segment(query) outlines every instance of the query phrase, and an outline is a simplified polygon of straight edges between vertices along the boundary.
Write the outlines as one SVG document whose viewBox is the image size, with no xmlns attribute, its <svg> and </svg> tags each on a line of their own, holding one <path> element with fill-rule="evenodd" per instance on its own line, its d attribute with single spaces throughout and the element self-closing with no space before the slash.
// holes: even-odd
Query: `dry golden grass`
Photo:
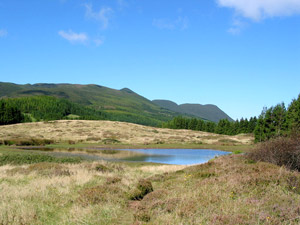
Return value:
<svg viewBox="0 0 300 225">
<path fill-rule="evenodd" d="M 177 130 L 157 128 L 150 127 L 123 122 L 103 121 L 83 121 L 73 120 L 69 121 L 65 120 L 57 121 L 19 124 L 0 127 L 0 139 L 31 139 L 29 138 L 48 139 L 58 142 L 69 142 L 104 143 L 110 144 L 110 143 L 137 144 L 144 144 L 181 143 L 225 144 L 232 143 L 239 145 L 244 144 L 253 144 L 253 137 L 246 135 L 229 136 L 197 131 L 185 130 Z"/>
<path fill-rule="evenodd" d="M 0 167 L 0 224 L 6 225 L 11 224 L 104 224 L 171 224 L 275 224 L 300 224 L 300 173 L 289 171 L 285 168 L 262 162 L 254 163 L 239 155 L 223 156 L 205 164 L 193 166 L 147 165 L 101 162 L 74 164 L 57 164 L 41 163 L 23 166 L 15 166 L 7 165 Z M 154 190 L 144 196 L 142 200 L 130 200 L 138 187 L 142 184 L 152 185 Z M 66 170 L 70 173 L 54 172 L 58 170 Z M 108 170 L 99 170 L 100 165 Z"/>
<path fill-rule="evenodd" d="M 104 224 L 108 223 L 116 224 L 118 219 L 128 214 L 126 208 L 126 204 L 127 199 L 126 194 L 138 181 L 145 176 L 153 174 L 153 166 L 149 166 L 149 171 L 144 173 L 139 170 L 135 167 L 131 167 L 121 164 L 116 164 L 104 162 L 96 162 L 92 163 L 72 164 L 67 165 L 42 163 L 25 166 L 12 166 L 8 165 L 0 167 L 0 224 L 51 224 L 56 220 L 55 224 Z M 155 171 L 159 171 L 170 172 L 175 170 L 176 166 L 158 166 Z M 106 172 L 102 172 L 96 169 L 99 164 L 111 169 Z M 58 168 L 67 170 L 71 173 L 66 174 L 62 173 L 52 173 Z M 132 222 L 132 212 L 124 221 L 128 219 Z M 97 210 L 101 211 L 103 217 L 98 218 L 99 214 Z M 143 166 L 142 171 L 147 171 L 147 166 Z"/>
</svg>

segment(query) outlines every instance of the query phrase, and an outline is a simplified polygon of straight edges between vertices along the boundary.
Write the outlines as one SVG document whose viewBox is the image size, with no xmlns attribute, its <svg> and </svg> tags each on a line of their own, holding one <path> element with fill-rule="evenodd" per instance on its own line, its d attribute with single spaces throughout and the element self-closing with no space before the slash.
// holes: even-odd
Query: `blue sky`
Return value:
<svg viewBox="0 0 300 225">
<path fill-rule="evenodd" d="M 167 99 L 180 103 L 216 104 L 234 119 L 259 115 L 264 106 L 269 107 L 283 101 L 287 104 L 300 93 L 300 0 L 171 0 L 48 0 L 0 0 L 0 81 L 12 82 L 21 84 L 30 83 L 66 83 L 97 84 L 117 89 L 127 87 L 149 99 Z"/>
</svg>

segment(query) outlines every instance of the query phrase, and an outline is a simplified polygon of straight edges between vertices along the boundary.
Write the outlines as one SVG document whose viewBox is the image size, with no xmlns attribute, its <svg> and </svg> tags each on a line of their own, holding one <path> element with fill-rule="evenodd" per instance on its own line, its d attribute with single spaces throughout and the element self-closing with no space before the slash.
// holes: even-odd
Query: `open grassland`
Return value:
<svg viewBox="0 0 300 225">
<path fill-rule="evenodd" d="M 300 173 L 286 170 L 285 168 L 262 162 L 255 163 L 246 159 L 243 155 L 232 155 L 219 158 L 202 165 L 188 166 L 157 165 L 142 163 L 77 162 L 69 163 L 43 162 L 31 164 L 15 165 L 7 164 L 0 166 L 0 224 L 125 224 L 247 224 L 300 224 Z"/>
<path fill-rule="evenodd" d="M 72 121 L 63 120 L 61 121 L 57 121 L 19 124 L 4 126 L 0 126 L 0 140 L 14 140 L 31 139 L 50 140 L 56 143 L 70 143 L 74 144 L 83 143 L 94 143 L 102 145 L 138 145 L 142 146 L 155 145 L 180 145 L 184 144 L 195 145 L 212 145 L 227 146 L 250 145 L 253 143 L 253 137 L 249 135 L 228 136 L 198 131 L 184 130 L 175 130 L 150 127 L 123 122 L 101 121 L 80 121 L 76 120 Z"/>
<path fill-rule="evenodd" d="M 189 166 L 163 165 L 159 164 L 98 161 L 87 161 L 83 158 L 78 158 L 77 155 L 83 154 L 112 159 L 125 158 L 137 153 L 121 152 L 111 148 L 208 148 L 232 151 L 237 150 L 242 152 L 250 151 L 253 146 L 253 137 L 248 135 L 228 136 L 195 131 L 163 129 L 119 122 L 101 121 L 54 121 L 34 123 L 20 124 L 0 127 L 0 168 L 0 225 L 77 224 L 120 224 L 124 225 L 155 224 L 210 224 L 300 224 L 300 173 L 268 163 L 251 161 L 247 155 L 235 155 L 223 156 L 201 165 Z M 47 145 L 46 149 L 33 148 L 29 145 Z M 18 145 L 30 147 L 21 149 L 17 149 Z M 102 152 L 97 149 L 103 147 Z"/>
</svg>

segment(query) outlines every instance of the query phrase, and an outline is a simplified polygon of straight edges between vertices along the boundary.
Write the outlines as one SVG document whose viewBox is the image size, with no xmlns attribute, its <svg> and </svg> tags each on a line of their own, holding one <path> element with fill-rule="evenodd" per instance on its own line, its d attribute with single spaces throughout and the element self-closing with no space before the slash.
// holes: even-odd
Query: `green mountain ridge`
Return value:
<svg viewBox="0 0 300 225">
<path fill-rule="evenodd" d="M 0 98 L 15 98 L 37 96 L 50 96 L 65 99 L 70 101 L 105 113 L 108 119 L 154 126 L 158 126 L 163 122 L 170 120 L 175 116 L 181 115 L 180 114 L 160 107 L 154 104 L 149 100 L 139 95 L 127 88 L 119 90 L 113 89 L 98 85 L 92 84 L 85 85 L 77 84 L 61 84 L 43 83 L 19 85 L 19 84 L 0 82 Z"/>
<path fill-rule="evenodd" d="M 37 96 L 50 96 L 65 99 L 92 109 L 104 112 L 109 120 L 114 120 L 137 123 L 146 125 L 157 126 L 163 122 L 168 121 L 177 116 L 184 115 L 184 116 L 201 118 L 207 120 L 211 120 L 209 116 L 205 117 L 207 115 L 201 116 L 195 114 L 197 113 L 192 113 L 170 109 L 165 107 L 162 107 L 140 95 L 128 88 L 124 88 L 120 90 L 113 89 L 99 85 L 91 84 L 84 85 L 80 84 L 76 84 L 60 83 L 61 84 L 47 83 L 25 84 L 23 85 L 4 82 L 0 82 L 0 98 L 15 98 Z"/>
<path fill-rule="evenodd" d="M 179 105 L 169 100 L 153 100 L 152 102 L 157 105 L 163 108 L 171 110 L 175 112 L 192 115 L 193 116 L 208 120 L 215 122 L 217 122 L 222 119 L 229 119 L 227 120 L 232 121 L 234 120 L 230 117 L 228 115 L 215 105 L 209 104 L 205 105 L 197 104 L 192 104 L 188 103 Z"/>
</svg>

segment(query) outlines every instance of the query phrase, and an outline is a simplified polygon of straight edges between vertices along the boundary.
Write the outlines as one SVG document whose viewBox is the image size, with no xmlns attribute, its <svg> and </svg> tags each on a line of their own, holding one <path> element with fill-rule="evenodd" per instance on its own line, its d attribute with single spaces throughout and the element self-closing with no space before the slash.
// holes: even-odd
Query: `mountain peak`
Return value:
<svg viewBox="0 0 300 225">
<path fill-rule="evenodd" d="M 130 93 L 133 94 L 135 94 L 135 92 L 128 88 L 124 88 L 119 91 Z"/>
</svg>

